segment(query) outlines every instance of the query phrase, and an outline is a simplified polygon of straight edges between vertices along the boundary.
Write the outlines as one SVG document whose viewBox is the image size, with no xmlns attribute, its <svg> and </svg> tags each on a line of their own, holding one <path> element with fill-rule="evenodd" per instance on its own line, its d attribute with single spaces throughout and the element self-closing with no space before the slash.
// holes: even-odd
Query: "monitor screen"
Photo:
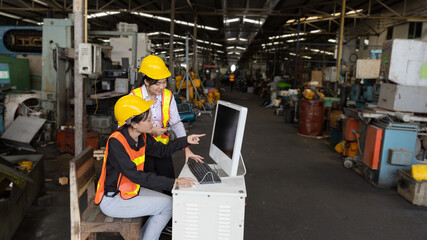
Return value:
<svg viewBox="0 0 427 240">
<path fill-rule="evenodd" d="M 217 105 L 214 123 L 210 148 L 209 155 L 222 169 L 229 176 L 237 176 L 237 170 L 240 159 L 240 155 L 243 139 L 247 113 L 247 108 L 245 107 L 228 102 L 220 100 Z"/>
<path fill-rule="evenodd" d="M 218 105 L 217 116 L 221 116 L 219 118 L 217 117 L 214 129 L 213 140 L 213 144 L 216 146 L 229 157 L 232 158 L 237 129 L 239 117 L 239 111 L 235 109 L 230 108 L 223 105 Z"/>
</svg>

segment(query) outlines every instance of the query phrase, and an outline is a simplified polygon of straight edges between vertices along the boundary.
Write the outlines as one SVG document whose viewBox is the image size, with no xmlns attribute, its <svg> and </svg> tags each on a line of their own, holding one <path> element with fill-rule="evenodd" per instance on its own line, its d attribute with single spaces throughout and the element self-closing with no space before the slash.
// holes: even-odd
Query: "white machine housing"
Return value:
<svg viewBox="0 0 427 240">
<path fill-rule="evenodd" d="M 136 54 L 138 63 L 133 63 L 132 54 L 132 36 L 125 36 L 110 38 L 110 46 L 112 46 L 111 56 L 112 62 L 119 62 L 120 65 L 122 65 L 122 58 L 129 58 L 129 66 L 133 66 L 135 68 L 139 68 L 140 60 L 146 56 L 152 54 L 151 41 L 148 37 L 146 33 L 137 33 L 137 50 Z"/>
<path fill-rule="evenodd" d="M 356 78 L 359 79 L 375 79 L 379 78 L 380 74 L 380 68 L 381 60 L 379 59 L 357 59 L 356 64 Z"/>
<path fill-rule="evenodd" d="M 385 73 L 385 78 L 397 84 L 411 86 L 427 86 L 427 71 L 425 63 L 427 60 L 427 42 L 418 40 L 400 39 L 395 39 L 384 42 L 382 52 L 381 71 Z"/>
<path fill-rule="evenodd" d="M 101 72 L 101 61 L 102 63 L 101 54 L 101 46 L 95 44 L 85 43 L 80 43 L 79 46 L 79 57 L 78 55 L 79 63 L 79 73 L 84 74 L 100 74 Z"/>
<path fill-rule="evenodd" d="M 224 171 L 228 176 L 237 176 L 238 167 L 240 159 L 241 153 L 241 148 L 243 140 L 245 126 L 247 114 L 247 108 L 242 106 L 221 100 L 219 100 L 217 105 L 211 140 L 209 155 Z M 239 116 L 236 129 L 236 133 L 234 137 L 232 158 L 229 156 L 217 146 L 214 143 L 218 118 L 225 117 L 227 116 L 218 116 L 218 110 L 223 107 L 238 111 Z"/>
<path fill-rule="evenodd" d="M 413 86 L 409 86 L 387 83 L 382 83 L 381 85 L 379 97 L 378 102 L 378 107 L 382 108 L 395 111 L 412 112 L 423 113 L 427 113 L 427 87 Z"/>
<path fill-rule="evenodd" d="M 323 80 L 327 82 L 336 82 L 337 72 L 337 67 L 335 66 L 331 66 L 333 67 L 328 67 L 324 69 L 323 74 Z"/>
</svg>

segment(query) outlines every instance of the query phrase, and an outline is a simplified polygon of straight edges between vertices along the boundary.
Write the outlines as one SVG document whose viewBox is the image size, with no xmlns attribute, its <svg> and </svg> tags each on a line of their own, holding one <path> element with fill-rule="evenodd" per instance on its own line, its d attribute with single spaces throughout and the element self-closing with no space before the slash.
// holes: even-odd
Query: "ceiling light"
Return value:
<svg viewBox="0 0 427 240">
<path fill-rule="evenodd" d="M 310 31 L 310 33 L 317 33 L 323 31 L 319 29 L 315 30 Z"/>
<path fill-rule="evenodd" d="M 3 12 L 0 12 L 0 15 L 11 18 L 16 19 L 22 19 L 22 17 L 15 15 Z"/>
<path fill-rule="evenodd" d="M 138 15 L 144 17 L 151 18 L 163 21 L 170 22 L 171 22 L 171 19 L 169 18 L 158 16 L 157 16 L 150 14 L 135 12 L 131 12 L 131 14 Z M 174 20 L 175 23 L 192 27 L 194 27 L 194 23 L 187 22 L 178 20 Z M 202 25 L 197 24 L 197 27 L 200 28 L 213 31 L 217 31 L 220 29 L 216 28 Z"/>
<path fill-rule="evenodd" d="M 337 42 L 336 39 L 328 39 L 328 42 L 335 43 Z"/>
<path fill-rule="evenodd" d="M 223 22 L 227 23 L 230 23 L 240 21 L 240 18 L 231 18 L 233 19 L 228 19 Z"/>
<path fill-rule="evenodd" d="M 235 38 L 228 38 L 227 41 L 235 41 L 237 39 Z"/>
<path fill-rule="evenodd" d="M 40 22 L 35 21 L 30 19 L 23 19 L 21 20 L 26 22 L 35 24 L 40 25 Z"/>
<path fill-rule="evenodd" d="M 246 22 L 254 24 L 262 25 L 264 23 L 261 21 L 255 20 L 247 18 L 243 18 L 243 22 Z"/>
<path fill-rule="evenodd" d="M 112 15 L 118 14 L 121 12 L 115 12 L 109 11 L 111 12 L 103 12 L 91 14 L 90 13 L 87 17 L 88 19 L 102 17 Z"/>
<path fill-rule="evenodd" d="M 48 4 L 40 0 L 32 0 L 35 2 L 42 5 L 47 6 L 48 6 Z"/>
<path fill-rule="evenodd" d="M 295 42 L 299 40 L 296 39 L 292 39 L 285 41 L 290 43 L 291 42 Z M 300 38 L 299 41 L 304 41 L 307 39 L 303 38 Z"/>
<path fill-rule="evenodd" d="M 236 48 L 234 46 L 231 46 L 227 47 L 227 49 L 231 49 Z"/>
</svg>

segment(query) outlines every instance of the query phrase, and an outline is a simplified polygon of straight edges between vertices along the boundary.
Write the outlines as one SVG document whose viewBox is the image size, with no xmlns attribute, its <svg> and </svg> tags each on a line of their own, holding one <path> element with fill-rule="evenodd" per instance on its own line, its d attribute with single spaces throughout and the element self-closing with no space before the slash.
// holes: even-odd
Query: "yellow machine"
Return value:
<svg viewBox="0 0 427 240">
<path fill-rule="evenodd" d="M 311 88 L 305 88 L 302 94 L 307 100 L 320 99 L 324 99 L 324 95 L 319 89 Z"/>
<path fill-rule="evenodd" d="M 315 92 L 312 90 L 307 88 L 305 89 L 304 90 L 302 94 L 306 99 L 310 100 L 314 99 L 315 95 Z"/>
<path fill-rule="evenodd" d="M 358 146 L 357 142 L 351 142 L 343 141 L 341 142 L 335 146 L 335 149 L 337 153 L 341 153 L 346 157 L 351 157 L 351 158 L 355 157 L 358 153 Z"/>
</svg>

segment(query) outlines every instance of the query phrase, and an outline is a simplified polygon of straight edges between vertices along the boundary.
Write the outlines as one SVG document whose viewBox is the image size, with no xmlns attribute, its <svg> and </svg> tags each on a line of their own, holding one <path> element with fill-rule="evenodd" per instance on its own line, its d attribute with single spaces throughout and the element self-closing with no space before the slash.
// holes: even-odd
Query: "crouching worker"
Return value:
<svg viewBox="0 0 427 240">
<path fill-rule="evenodd" d="M 199 144 L 199 138 L 204 135 L 191 135 L 177 139 L 166 145 L 157 141 L 149 134 L 153 126 L 150 109 L 153 101 L 146 101 L 136 96 L 128 95 L 119 99 L 115 105 L 114 113 L 120 127 L 109 137 L 106 147 L 102 170 L 98 184 L 95 199 L 95 203 L 99 205 L 102 212 L 108 216 L 118 218 L 131 218 L 145 216 L 150 216 L 142 228 L 140 233 L 141 239 L 159 239 L 162 230 L 171 218 L 172 214 L 172 197 L 154 190 L 171 190 L 175 184 L 184 188 L 194 186 L 195 180 L 191 178 L 169 178 L 144 171 L 145 156 L 149 155 L 160 158 L 169 156 L 176 151 L 184 148 L 191 144 Z"/>
</svg>

